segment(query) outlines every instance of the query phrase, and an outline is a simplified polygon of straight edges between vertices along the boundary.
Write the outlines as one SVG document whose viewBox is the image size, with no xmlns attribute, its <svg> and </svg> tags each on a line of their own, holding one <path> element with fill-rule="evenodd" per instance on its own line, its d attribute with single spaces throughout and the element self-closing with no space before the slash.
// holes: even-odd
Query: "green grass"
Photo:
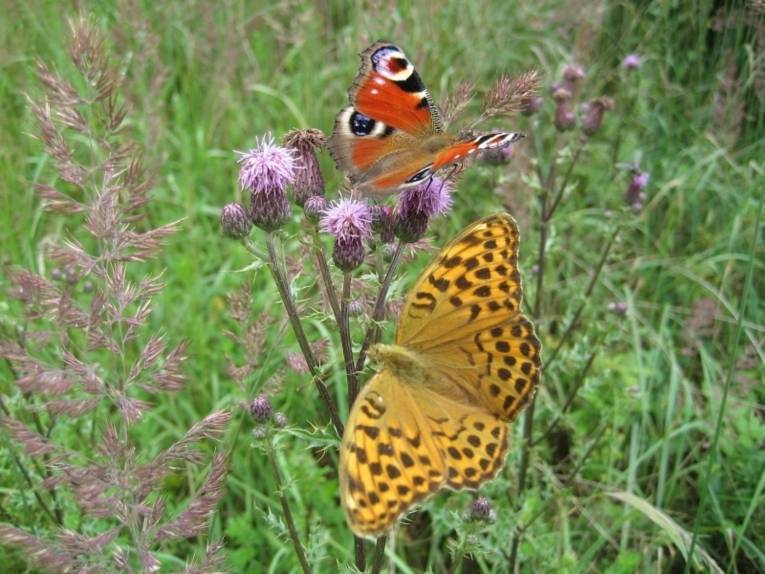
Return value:
<svg viewBox="0 0 765 574">
<path fill-rule="evenodd" d="M 240 197 L 234 151 L 250 148 L 258 135 L 309 126 L 328 132 L 358 66 L 357 52 L 380 37 L 401 43 L 438 100 L 467 78 L 486 90 L 500 73 L 540 69 L 546 89 L 571 59 L 586 66 L 585 96 L 612 95 L 617 106 L 585 149 L 549 231 L 544 290 L 538 326 L 548 361 L 581 304 L 578 326 L 544 375 L 536 404 L 535 439 L 561 414 L 556 430 L 534 447 L 526 492 L 516 497 L 522 440 L 520 420 L 513 425 L 511 450 L 501 476 L 480 489 L 497 511 L 497 524 L 487 527 L 464 521 L 470 493 L 439 493 L 387 551 L 398 572 L 505 572 L 513 529 L 524 527 L 518 556 L 521 572 L 681 572 L 691 543 L 700 550 L 691 571 L 709 571 L 712 560 L 725 573 L 765 572 L 765 280 L 765 243 L 761 207 L 765 178 L 764 104 L 765 14 L 752 12 L 746 25 L 715 26 L 712 2 L 587 3 L 578 8 L 554 2 L 409 2 L 358 9 L 353 2 L 93 2 L 83 4 L 107 38 L 112 59 L 126 75 L 120 92 L 129 108 L 128 134 L 143 146 L 146 164 L 157 177 L 148 216 L 153 225 L 182 220 L 158 262 L 144 266 L 147 273 L 164 270 L 165 289 L 156 297 L 149 332 L 162 329 L 172 342 L 188 340 L 188 389 L 173 397 L 156 396 L 157 406 L 133 432 L 147 456 L 178 439 L 189 427 L 217 408 L 236 408 L 261 388 L 274 388 L 273 401 L 289 417 L 290 427 L 279 435 L 278 457 L 288 498 L 310 560 L 318 572 L 351 571 L 353 544 L 339 507 L 336 475 L 318 462 L 315 449 L 323 445 L 334 458 L 337 439 L 309 379 L 284 368 L 284 351 L 298 349 L 266 269 L 248 270 L 253 258 L 242 246 L 219 235 L 219 207 Z M 26 96 L 41 97 L 34 64 L 38 57 L 69 76 L 67 19 L 76 15 L 69 3 L 5 3 L 0 27 L 0 241 L 0 288 L 7 289 L 7 270 L 20 266 L 51 274 L 41 246 L 82 233 L 72 222 L 42 212 L 32 184 L 55 181 L 55 171 L 40 142 Z M 237 414 L 221 446 L 232 454 L 226 493 L 210 526 L 210 538 L 225 538 L 227 566 L 232 572 L 286 572 L 298 569 L 265 453 L 249 437 L 252 423 Z M 472 166 L 461 182 L 453 213 L 433 224 L 430 235 L 438 247 L 470 221 L 509 206 L 522 227 L 521 257 L 527 301 L 534 302 L 539 231 L 538 182 L 527 149 L 505 167 Z M 225 335 L 238 327 L 227 314 L 227 295 L 252 282 L 252 316 L 270 318 L 249 389 L 240 389 L 225 372 L 229 357 L 241 363 L 245 353 Z M 22 525 L 44 536 L 54 531 L 24 495 L 16 467 L 4 455 L 0 459 L 0 507 Z M 536 134 L 546 172 L 554 144 L 560 149 L 559 172 L 566 169 L 578 135 L 557 136 L 551 124 L 552 105 L 546 92 L 545 111 L 532 122 L 524 118 L 505 125 Z M 617 162 L 631 162 L 640 153 L 642 169 L 652 172 L 646 205 L 638 217 L 622 206 L 629 175 L 612 166 L 618 140 Z M 164 547 L 163 567 L 170 571 L 204 549 L 207 536 Z M 330 350 L 332 391 L 344 414 L 348 407 L 339 346 Z M 188 471 L 168 480 L 169 505 L 178 504 L 201 480 Z M 25 408 L 8 368 L 0 366 L 0 395 L 13 409 Z M 335 337 L 334 324 L 316 312 L 306 322 L 311 339 Z M 423 255 L 404 267 L 395 294 L 403 295 L 429 256 Z M 610 234 L 619 233 L 589 298 L 583 296 Z M 294 284 L 301 299 L 314 306 L 317 296 L 309 269 Z M 623 56 L 633 50 L 644 56 L 643 68 L 628 78 L 618 67 Z M 5 547 L 0 553 L 7 572 L 27 572 L 21 553 Z M 0 298 L 0 320 L 5 330 L 16 327 L 17 306 Z M 593 351 L 594 360 L 569 411 L 560 413 Z M 715 313 L 703 326 L 693 322 L 702 299 L 714 301 Z M 326 153 L 321 158 L 331 197 L 340 179 Z M 284 238 L 287 254 L 300 259 L 297 223 Z M 608 311 L 614 300 L 628 304 L 625 317 Z M 737 3 L 722 14 L 741 14 Z"/>
</svg>

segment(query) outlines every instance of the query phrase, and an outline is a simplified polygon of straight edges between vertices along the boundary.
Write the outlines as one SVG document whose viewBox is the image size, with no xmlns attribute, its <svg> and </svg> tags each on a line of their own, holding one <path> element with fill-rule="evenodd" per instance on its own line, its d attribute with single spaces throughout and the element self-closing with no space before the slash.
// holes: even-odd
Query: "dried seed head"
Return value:
<svg viewBox="0 0 765 574">
<path fill-rule="evenodd" d="M 251 217 L 244 206 L 238 203 L 229 203 L 222 208 L 220 219 L 221 229 L 225 236 L 237 239 L 243 238 L 249 235 L 252 225 Z"/>
<path fill-rule="evenodd" d="M 304 206 L 307 199 L 314 196 L 323 196 L 325 191 L 324 181 L 316 154 L 316 149 L 323 147 L 326 141 L 324 134 L 320 130 L 314 129 L 294 130 L 286 134 L 284 138 L 284 143 L 287 148 L 294 150 L 296 161 L 295 177 L 293 184 L 294 198 L 297 205 Z"/>
</svg>

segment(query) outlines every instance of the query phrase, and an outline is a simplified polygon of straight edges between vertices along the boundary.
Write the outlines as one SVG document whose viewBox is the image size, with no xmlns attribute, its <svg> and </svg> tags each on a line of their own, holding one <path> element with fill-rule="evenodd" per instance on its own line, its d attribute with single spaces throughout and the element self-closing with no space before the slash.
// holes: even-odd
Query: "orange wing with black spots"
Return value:
<svg viewBox="0 0 765 574">
<path fill-rule="evenodd" d="M 340 466 L 341 499 L 350 527 L 359 535 L 377 535 L 389 529 L 410 507 L 441 488 L 476 488 L 500 472 L 508 447 L 507 421 L 513 419 L 534 394 L 541 370 L 540 345 L 531 322 L 520 312 L 522 293 L 518 263 L 518 229 L 510 215 L 502 214 L 484 218 L 465 229 L 441 251 L 419 278 L 406 301 L 397 330 L 396 345 L 380 345 L 373 350 L 384 366 L 360 394 L 350 413 L 342 443 Z"/>
</svg>

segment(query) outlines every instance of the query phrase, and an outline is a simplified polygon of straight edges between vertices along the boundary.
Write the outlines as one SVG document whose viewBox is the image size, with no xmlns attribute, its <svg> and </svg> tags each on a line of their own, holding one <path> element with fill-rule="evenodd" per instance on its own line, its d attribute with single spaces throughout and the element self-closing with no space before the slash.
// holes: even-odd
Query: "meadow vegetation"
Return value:
<svg viewBox="0 0 765 574">
<path fill-rule="evenodd" d="M 551 2 L 372 2 L 362 8 L 351 2 L 139 2 L 132 0 L 4 3 L 0 31 L 0 353 L 0 558 L 3 572 L 463 572 L 765 572 L 765 238 L 765 3 L 747 2 Z M 376 368 L 358 358 L 367 332 L 389 342 L 404 296 L 432 255 L 470 222 L 505 210 L 519 222 L 525 306 L 542 342 L 543 374 L 535 401 L 511 427 L 511 448 L 501 474 L 477 493 L 441 491 L 382 541 L 354 540 L 338 503 L 338 428 L 349 412 L 350 377 L 366 382 Z M 493 117 L 481 128 L 502 128 L 527 134 L 510 152 L 486 155 L 458 176 L 450 209 L 433 210 L 424 237 L 398 250 L 377 239 L 365 246 L 366 263 L 343 273 L 333 261 L 333 240 L 292 203 L 285 225 L 268 233 L 256 227 L 240 242 L 221 232 L 221 209 L 234 201 L 249 206 L 236 154 L 312 127 L 328 135 L 358 67 L 358 52 L 381 37 L 402 45 L 437 101 L 462 109 L 454 127 L 464 127 L 498 101 L 504 76 L 539 71 L 539 100 L 524 99 L 523 113 Z M 344 180 L 320 145 L 317 151 L 328 202 L 338 199 Z M 318 284 L 331 275 L 337 301 Z"/>
</svg>

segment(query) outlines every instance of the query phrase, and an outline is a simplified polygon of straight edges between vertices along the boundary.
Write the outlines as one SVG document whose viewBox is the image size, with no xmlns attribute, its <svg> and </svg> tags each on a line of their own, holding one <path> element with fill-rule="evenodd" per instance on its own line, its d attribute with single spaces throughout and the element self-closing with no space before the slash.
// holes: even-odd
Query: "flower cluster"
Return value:
<svg viewBox="0 0 765 574">
<path fill-rule="evenodd" d="M 372 225 L 372 214 L 367 204 L 362 201 L 350 199 L 342 199 L 331 204 L 325 211 L 320 223 L 321 230 L 334 236 L 335 240 L 333 255 L 333 259 L 336 265 L 344 271 L 352 271 L 363 263 L 365 255 L 364 241 L 371 237 Z"/>
</svg>

